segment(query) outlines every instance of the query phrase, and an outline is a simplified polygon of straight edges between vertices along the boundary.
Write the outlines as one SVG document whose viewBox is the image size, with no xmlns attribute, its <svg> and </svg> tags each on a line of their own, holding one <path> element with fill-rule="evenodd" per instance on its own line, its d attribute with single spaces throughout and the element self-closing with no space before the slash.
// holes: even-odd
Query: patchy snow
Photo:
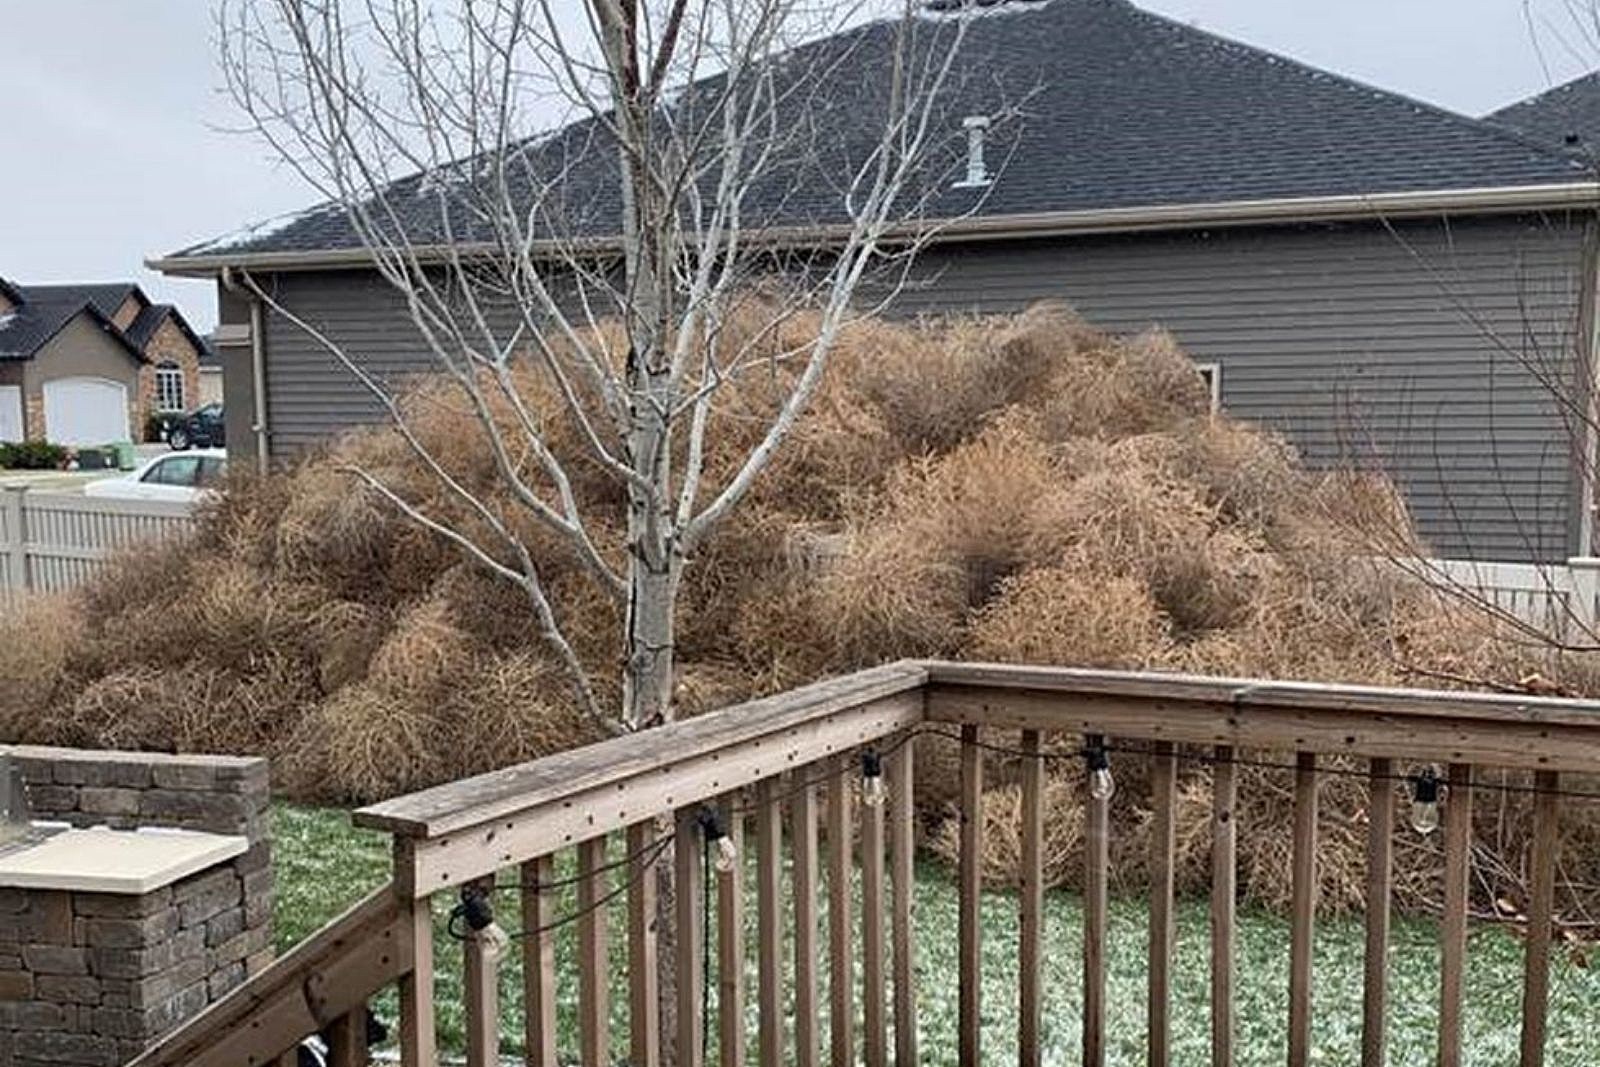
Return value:
<svg viewBox="0 0 1600 1067">
<path fill-rule="evenodd" d="M 1005 16 L 1032 11 L 1046 5 L 1050 0 L 935 0 L 920 6 L 915 14 L 924 20 L 946 22 Z M 896 17 L 892 17 L 883 21 L 894 21 Z"/>
<path fill-rule="evenodd" d="M 15 311 L 8 311 L 10 312 L 0 313 L 0 330 L 3 330 L 10 326 L 18 317 L 19 313 Z"/>
<path fill-rule="evenodd" d="M 183 256 L 196 256 L 228 251 L 278 234 L 305 219 L 337 209 L 339 205 L 321 204 L 313 207 L 283 214 L 264 221 L 252 224 L 187 249 L 183 252 Z"/>
</svg>

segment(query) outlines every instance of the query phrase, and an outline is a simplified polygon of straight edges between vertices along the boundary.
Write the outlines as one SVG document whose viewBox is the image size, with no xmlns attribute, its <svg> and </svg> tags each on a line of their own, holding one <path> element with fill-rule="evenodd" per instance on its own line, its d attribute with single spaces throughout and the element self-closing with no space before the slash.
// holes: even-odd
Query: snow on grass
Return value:
<svg viewBox="0 0 1600 1067">
<path fill-rule="evenodd" d="M 389 878 L 388 840 L 384 835 L 353 829 L 345 812 L 278 806 L 274 813 L 277 948 L 285 950 Z M 932 863 L 920 863 L 914 914 L 922 1063 L 936 1067 L 956 1064 L 957 974 L 957 891 L 948 874 Z M 1238 923 L 1236 1062 L 1243 1067 L 1276 1067 L 1285 1060 L 1287 1043 L 1288 923 L 1275 916 L 1244 910 Z M 1481 927 L 1471 937 L 1466 984 L 1466 1064 L 1482 1067 L 1516 1061 L 1522 966 L 1522 943 L 1505 929 Z M 1364 933 L 1358 917 L 1320 922 L 1315 938 L 1314 1063 L 1359 1062 Z M 1436 1041 L 1438 950 L 1432 921 L 1398 918 L 1390 946 L 1389 1061 L 1398 1064 L 1432 1063 Z M 1147 912 L 1142 898 L 1114 901 L 1108 922 L 1109 1064 L 1131 1067 L 1145 1063 Z M 1047 896 L 1043 1035 L 1045 1064 L 1076 1064 L 1082 1031 L 1081 905 L 1072 893 Z M 986 1063 L 1016 1062 L 1017 921 L 1015 896 L 995 892 L 984 899 L 983 1051 Z M 1174 1063 L 1203 1063 L 1209 1059 L 1209 950 L 1207 908 L 1192 901 L 1179 909 L 1174 985 Z M 1592 1006 L 1600 1001 L 1600 975 L 1563 955 L 1554 963 L 1547 1057 L 1551 1063 L 1600 1063 L 1600 1029 L 1591 1025 Z M 443 904 L 436 902 L 439 1033 L 445 1049 L 464 1047 L 460 948 L 445 936 Z M 610 907 L 613 1050 L 620 1063 L 627 1050 L 625 897 Z M 559 1043 L 564 1059 L 577 1059 L 575 932 L 567 927 L 557 942 Z M 522 1033 L 520 955 L 513 949 L 500 971 L 502 1032 L 507 1053 L 520 1048 Z M 756 1062 L 754 869 L 746 863 L 746 1007 L 750 1062 Z M 820 935 L 823 1018 L 818 1025 L 825 1050 L 827 1039 L 826 889 L 824 885 Z M 498 894 L 499 921 L 509 930 L 518 928 L 516 893 Z M 717 977 L 713 961 L 706 1023 L 715 1055 Z M 377 1001 L 376 1010 L 393 1026 L 396 1009 L 392 993 Z M 571 914 L 576 900 L 569 886 L 556 913 Z M 786 925 L 786 969 L 792 967 L 792 928 Z M 558 865 L 558 877 L 574 873 L 568 853 Z"/>
</svg>

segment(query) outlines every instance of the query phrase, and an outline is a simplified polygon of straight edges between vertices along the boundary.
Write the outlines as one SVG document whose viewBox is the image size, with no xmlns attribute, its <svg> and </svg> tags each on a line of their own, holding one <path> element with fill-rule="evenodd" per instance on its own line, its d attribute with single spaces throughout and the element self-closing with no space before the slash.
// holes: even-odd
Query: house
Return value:
<svg viewBox="0 0 1600 1067">
<path fill-rule="evenodd" d="M 893 310 L 1001 312 L 1060 298 L 1110 330 L 1165 326 L 1210 373 L 1222 405 L 1233 415 L 1281 429 L 1313 464 L 1379 464 L 1401 483 L 1420 528 L 1440 555 L 1514 561 L 1560 560 L 1594 550 L 1590 426 L 1569 414 L 1586 409 L 1593 359 L 1600 186 L 1582 162 L 1536 138 L 1398 96 L 1142 10 L 1126 0 L 1009 0 L 922 17 L 973 20 L 939 115 L 952 146 L 971 144 L 971 119 L 1017 104 L 1018 120 L 992 132 L 988 166 L 974 153 L 972 175 L 927 191 L 927 214 L 944 220 Z M 428 368 L 429 358 L 398 297 L 372 270 L 339 205 L 326 205 L 152 261 L 163 272 L 218 278 L 232 449 L 261 459 L 287 457 L 354 422 L 383 416 L 370 393 L 307 332 L 248 296 L 236 281 L 245 270 L 296 317 L 357 357 L 380 380 Z M 841 214 L 824 174 L 843 165 L 828 146 L 850 143 L 859 92 L 881 79 L 883 23 L 858 28 L 825 94 L 806 98 L 818 122 L 838 134 L 821 142 L 814 172 L 780 184 L 785 195 L 746 207 L 753 225 L 820 233 Z M 419 176 L 396 183 L 389 201 L 414 241 L 439 235 L 436 203 Z M 610 154 L 581 159 L 586 203 L 604 203 Z M 559 135 L 540 143 L 571 153 Z M 587 232 L 602 245 L 614 232 Z"/>
<path fill-rule="evenodd" d="M 64 445 L 91 445 L 144 438 L 149 416 L 189 410 L 200 395 L 200 361 L 205 345 L 173 305 L 152 303 L 138 286 L 130 283 L 23 286 L 0 278 L 0 440 L 45 440 Z"/>
</svg>

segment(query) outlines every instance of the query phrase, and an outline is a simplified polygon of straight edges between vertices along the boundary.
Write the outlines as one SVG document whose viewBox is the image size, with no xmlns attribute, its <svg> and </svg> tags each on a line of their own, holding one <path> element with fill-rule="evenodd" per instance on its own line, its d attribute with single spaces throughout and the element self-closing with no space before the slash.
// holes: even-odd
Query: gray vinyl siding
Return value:
<svg viewBox="0 0 1600 1067">
<path fill-rule="evenodd" d="M 1228 230 L 938 246 L 923 254 L 916 281 L 897 297 L 896 312 L 1009 311 L 1045 298 L 1066 299 L 1097 324 L 1119 332 L 1159 325 L 1171 330 L 1195 360 L 1221 365 L 1223 406 L 1230 414 L 1284 431 L 1313 465 L 1379 464 L 1402 484 L 1422 532 L 1441 555 L 1510 560 L 1564 558 L 1578 547 L 1571 440 L 1556 395 L 1571 392 L 1585 229 L 1581 221 L 1507 217 L 1446 222 Z M 277 299 L 360 359 L 365 370 L 392 385 L 430 366 L 428 354 L 392 292 L 370 272 L 309 272 L 276 277 Z M 344 367 L 296 326 L 269 314 L 267 333 L 268 418 L 274 455 L 292 453 L 354 424 L 382 417 L 378 404 Z"/>
<path fill-rule="evenodd" d="M 1168 328 L 1195 361 L 1220 365 L 1222 404 L 1229 414 L 1283 431 L 1313 466 L 1379 466 L 1397 479 L 1426 538 L 1440 555 L 1508 560 L 1561 559 L 1578 549 L 1573 453 L 1577 428 L 1565 425 L 1560 397 L 1574 397 L 1586 228 L 1577 219 L 1506 217 L 1375 226 L 1329 226 L 1114 236 L 935 248 L 919 261 L 918 280 L 898 298 L 902 311 L 1010 311 L 1044 298 L 1066 299 L 1093 322 L 1115 331 Z"/>
</svg>

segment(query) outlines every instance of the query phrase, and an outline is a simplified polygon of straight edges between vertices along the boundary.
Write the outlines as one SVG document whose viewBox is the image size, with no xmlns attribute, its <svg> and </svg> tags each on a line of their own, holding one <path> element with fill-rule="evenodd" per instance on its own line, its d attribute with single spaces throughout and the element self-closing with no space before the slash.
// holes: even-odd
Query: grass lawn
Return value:
<svg viewBox="0 0 1600 1067">
<path fill-rule="evenodd" d="M 387 837 L 352 829 L 344 812 L 279 806 L 274 813 L 277 947 L 285 950 L 389 877 Z M 1240 915 L 1237 977 L 1238 1063 L 1277 1066 L 1285 1060 L 1289 929 L 1286 920 L 1257 912 Z M 919 867 L 915 912 L 923 1060 L 931 1065 L 955 1063 L 957 892 L 944 871 L 926 862 Z M 1503 928 L 1480 928 L 1472 934 L 1467 986 L 1467 1063 L 1490 1067 L 1516 1061 L 1522 957 L 1520 940 Z M 1433 1062 L 1438 956 L 1432 923 L 1400 919 L 1394 925 L 1390 962 L 1389 1058 L 1399 1067 Z M 1319 923 L 1316 941 L 1315 1045 L 1317 1063 L 1341 1064 L 1359 1061 L 1363 930 L 1358 918 Z M 1047 1063 L 1076 1063 L 1079 1056 L 1081 985 L 1081 911 L 1076 896 L 1058 892 L 1047 897 L 1044 1041 Z M 1146 914 L 1143 901 L 1129 900 L 1113 905 L 1109 941 L 1110 1063 L 1131 1065 L 1144 1063 Z M 998 892 L 984 900 L 984 1051 L 994 1063 L 1015 1062 L 1016 918 L 1015 898 Z M 1175 1063 L 1203 1062 L 1209 1058 L 1207 913 L 1202 901 L 1180 908 L 1175 988 Z M 1600 976 L 1562 956 L 1554 966 L 1548 1060 L 1554 1064 L 1600 1063 L 1600 1028 L 1593 1024 L 1600 997 Z M 444 936 L 442 913 L 438 925 L 440 1041 L 449 1049 L 462 1046 L 459 948 Z M 611 913 L 615 1049 L 625 1051 L 624 914 L 620 900 Z M 501 968 L 503 1031 L 508 1052 L 521 1044 L 520 966 L 510 958 Z M 576 979 L 559 982 L 562 1055 L 576 1055 Z M 754 1035 L 754 877 L 747 887 L 750 1031 Z M 558 942 L 558 966 L 564 974 L 575 974 L 573 936 L 569 929 Z M 503 925 L 516 929 L 515 893 L 500 894 Z M 377 1004 L 378 1014 L 394 1019 L 393 996 Z M 712 1003 L 708 1023 L 714 1035 L 716 1008 Z"/>
</svg>

